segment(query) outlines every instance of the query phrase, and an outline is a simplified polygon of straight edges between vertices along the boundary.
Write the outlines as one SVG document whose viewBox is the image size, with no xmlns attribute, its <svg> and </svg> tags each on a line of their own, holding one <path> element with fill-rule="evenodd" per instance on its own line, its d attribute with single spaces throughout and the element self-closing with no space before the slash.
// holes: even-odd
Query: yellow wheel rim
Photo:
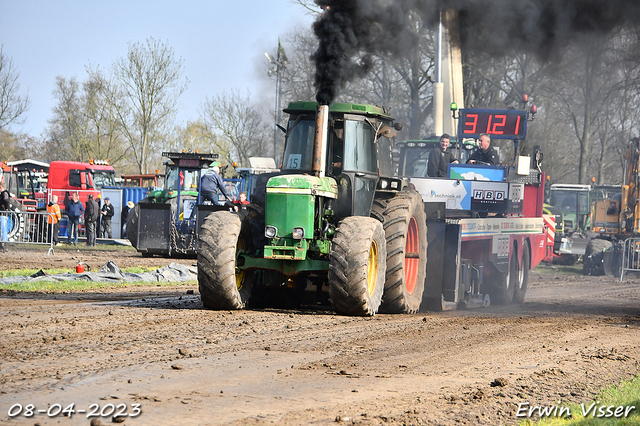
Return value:
<svg viewBox="0 0 640 426">
<path fill-rule="evenodd" d="M 236 274 L 235 272 L 236 281 L 236 285 L 238 290 L 241 290 L 244 280 L 245 271 L 237 268 L 236 269 Z M 239 236 L 237 243 L 236 252 L 236 265 L 237 263 L 237 257 L 239 253 L 245 250 L 245 244 L 243 239 Z"/>
<path fill-rule="evenodd" d="M 367 275 L 367 289 L 369 296 L 373 295 L 377 284 L 378 266 L 379 259 L 378 258 L 378 250 L 376 242 L 373 240 L 369 252 L 369 257 Z"/>
</svg>

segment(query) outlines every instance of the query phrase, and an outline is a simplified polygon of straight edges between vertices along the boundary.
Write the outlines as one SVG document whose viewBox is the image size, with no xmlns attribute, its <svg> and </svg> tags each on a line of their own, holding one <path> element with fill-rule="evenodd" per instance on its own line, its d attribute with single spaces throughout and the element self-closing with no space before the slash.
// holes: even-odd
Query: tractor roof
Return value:
<svg viewBox="0 0 640 426">
<path fill-rule="evenodd" d="M 217 159 L 220 156 L 218 154 L 208 153 L 186 152 L 163 152 L 161 156 L 167 157 L 175 164 L 181 167 L 208 168 L 213 160 Z"/>
<path fill-rule="evenodd" d="M 388 114 L 386 110 L 380 107 L 366 104 L 342 103 L 332 103 L 330 106 L 330 112 L 334 113 L 353 114 L 372 116 L 392 120 L 393 118 Z M 291 102 L 283 111 L 288 114 L 304 112 L 307 113 L 315 113 L 318 105 L 318 102 Z"/>
</svg>

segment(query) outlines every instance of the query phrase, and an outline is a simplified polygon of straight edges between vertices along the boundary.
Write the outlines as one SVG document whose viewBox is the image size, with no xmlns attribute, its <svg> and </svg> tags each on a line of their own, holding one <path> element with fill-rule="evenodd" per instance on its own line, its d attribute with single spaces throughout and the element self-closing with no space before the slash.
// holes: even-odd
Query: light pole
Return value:
<svg viewBox="0 0 640 426">
<path fill-rule="evenodd" d="M 274 128 L 274 159 L 278 165 L 278 133 L 281 117 L 281 84 L 282 76 L 288 64 L 287 58 L 279 39 L 278 45 L 277 56 L 275 59 L 265 52 L 265 55 L 270 64 L 268 74 L 270 77 L 274 75 L 276 76 L 276 95 L 274 116 L 276 121 Z"/>
</svg>

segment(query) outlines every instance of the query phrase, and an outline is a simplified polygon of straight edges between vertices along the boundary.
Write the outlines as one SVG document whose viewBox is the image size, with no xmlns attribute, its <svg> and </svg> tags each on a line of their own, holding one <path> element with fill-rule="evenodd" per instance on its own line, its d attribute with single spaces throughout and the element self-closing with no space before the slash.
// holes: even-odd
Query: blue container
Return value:
<svg viewBox="0 0 640 426">
<path fill-rule="evenodd" d="M 140 187 L 122 187 L 122 205 L 125 206 L 128 201 L 132 201 L 135 205 L 141 200 L 145 198 L 150 191 L 148 188 Z"/>
</svg>

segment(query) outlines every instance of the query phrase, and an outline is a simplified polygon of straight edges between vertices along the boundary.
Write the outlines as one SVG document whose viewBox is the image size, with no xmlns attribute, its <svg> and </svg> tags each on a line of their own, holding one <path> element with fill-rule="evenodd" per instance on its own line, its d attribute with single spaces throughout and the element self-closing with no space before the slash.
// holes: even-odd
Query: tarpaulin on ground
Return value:
<svg viewBox="0 0 640 426">
<path fill-rule="evenodd" d="M 112 281 L 135 282 L 181 282 L 197 279 L 197 268 L 194 266 L 189 266 L 171 262 L 168 266 L 160 268 L 153 272 L 135 273 L 130 273 L 122 272 L 118 266 L 112 261 L 109 261 L 102 266 L 98 272 L 68 273 L 49 275 L 42 273 L 37 273 L 32 276 L 13 276 L 0 279 L 0 285 L 5 284 L 11 284 L 25 282 L 54 281 L 61 281 L 84 280 L 106 282 Z"/>
</svg>

